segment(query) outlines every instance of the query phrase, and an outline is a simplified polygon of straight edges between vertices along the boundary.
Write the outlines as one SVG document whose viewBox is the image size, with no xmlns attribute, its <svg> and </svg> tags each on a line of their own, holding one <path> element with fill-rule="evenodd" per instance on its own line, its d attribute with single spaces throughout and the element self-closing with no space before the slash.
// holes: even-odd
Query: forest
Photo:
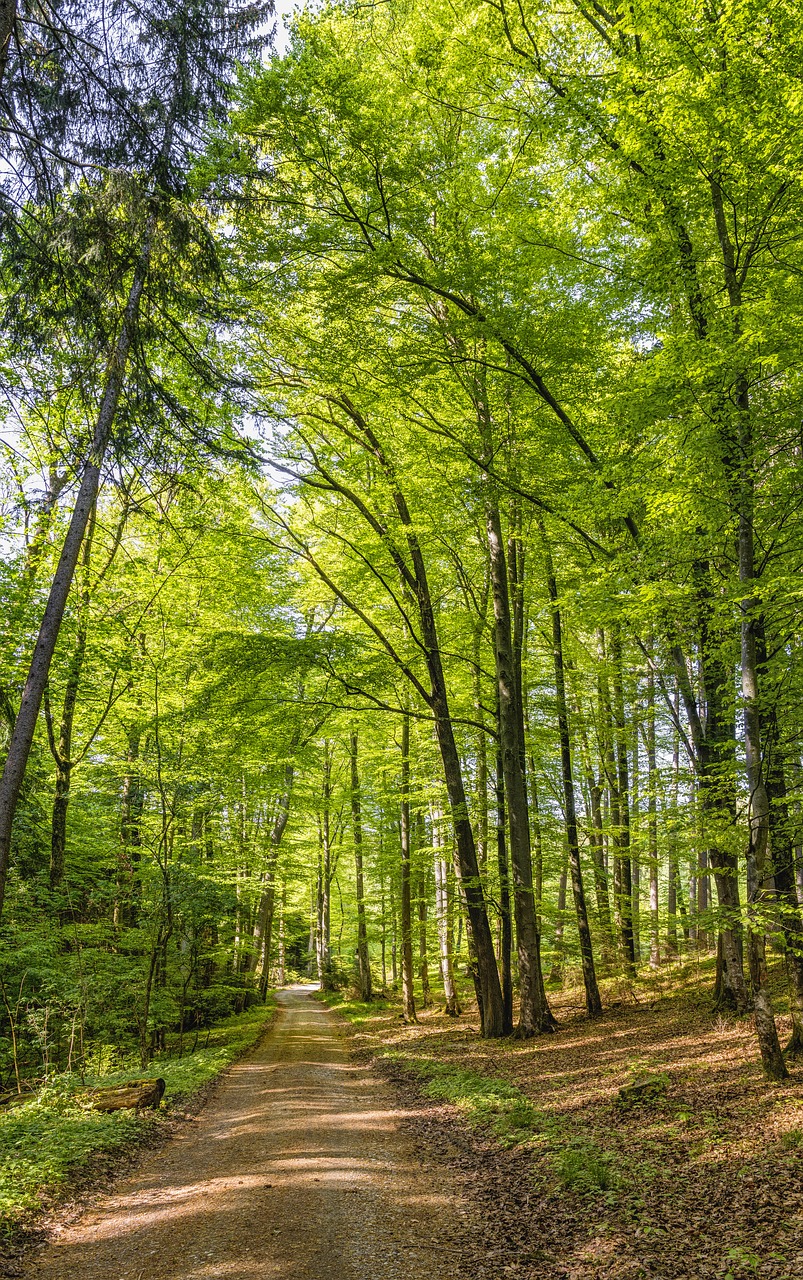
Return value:
<svg viewBox="0 0 803 1280">
<path fill-rule="evenodd" d="M 161 1053 L 190 1053 L 218 1021 L 259 1008 L 277 987 L 317 981 L 324 997 L 390 1010 L 417 1033 L 429 1011 L 484 1042 L 561 1046 L 569 1005 L 589 1025 L 685 982 L 760 1067 L 767 1081 L 793 1081 L 803 1049 L 803 597 L 803 378 L 803 24 L 796 0 L 395 0 L 318 3 L 277 21 L 272 5 L 236 0 L 5 0 L 0 6 L 0 375 L 4 387 L 0 485 L 0 1090 L 20 1096 L 60 1081 L 149 1069 Z"/>
</svg>

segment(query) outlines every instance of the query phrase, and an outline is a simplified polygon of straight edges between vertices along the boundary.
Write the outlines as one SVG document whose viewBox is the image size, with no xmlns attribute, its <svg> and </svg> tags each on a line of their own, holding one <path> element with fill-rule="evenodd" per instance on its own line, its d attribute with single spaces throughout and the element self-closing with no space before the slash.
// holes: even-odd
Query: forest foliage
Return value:
<svg viewBox="0 0 803 1280">
<path fill-rule="evenodd" d="M 566 5 L 485 0 L 325 4 L 295 13 L 283 53 L 270 52 L 270 6 L 210 0 L 32 5 L 2 6 L 0 224 L 3 389 L 0 867 L 0 1078 L 6 1090 L 154 1056 L 297 976 L 373 996 L 400 989 L 406 1019 L 433 1000 L 460 1014 L 459 970 L 472 979 L 484 1036 L 551 1034 L 550 991 L 577 977 L 591 1018 L 602 1010 L 601 979 L 630 983 L 690 952 L 717 954 L 715 1004 L 753 1017 L 764 1068 L 777 1079 L 803 1047 L 800 589 L 801 527 L 801 21 L 792 0 Z M 791 1042 L 782 1046 L 767 967 L 779 960 L 787 977 Z"/>
</svg>

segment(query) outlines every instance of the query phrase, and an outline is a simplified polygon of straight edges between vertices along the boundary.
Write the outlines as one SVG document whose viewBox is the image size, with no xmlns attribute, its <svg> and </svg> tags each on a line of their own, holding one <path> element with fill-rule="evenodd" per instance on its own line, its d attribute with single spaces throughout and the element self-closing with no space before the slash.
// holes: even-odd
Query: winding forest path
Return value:
<svg viewBox="0 0 803 1280">
<path fill-rule="evenodd" d="M 335 1017 L 301 988 L 282 991 L 276 1024 L 247 1059 L 230 1069 L 199 1118 L 121 1182 L 43 1250 L 25 1272 L 31 1280 L 303 1280 L 443 1280 L 463 1274 L 450 1241 L 458 1231 L 460 1204 L 424 1170 L 420 1152 L 399 1126 L 406 1113 L 383 1083 L 352 1061 Z"/>
</svg>

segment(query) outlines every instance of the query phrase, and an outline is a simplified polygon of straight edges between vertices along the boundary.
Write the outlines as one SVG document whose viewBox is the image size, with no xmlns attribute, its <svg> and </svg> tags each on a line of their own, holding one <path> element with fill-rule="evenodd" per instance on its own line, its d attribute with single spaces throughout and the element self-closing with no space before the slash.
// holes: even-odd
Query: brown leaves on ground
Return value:
<svg viewBox="0 0 803 1280">
<path fill-rule="evenodd" d="M 803 1065 L 791 1064 L 791 1079 L 780 1085 L 767 1082 L 760 1068 L 751 1021 L 711 1012 L 709 975 L 686 976 L 685 985 L 666 994 L 624 992 L 600 1019 L 589 1021 L 577 1011 L 577 991 L 550 997 L 562 1028 L 558 1034 L 527 1041 L 483 1042 L 471 1013 L 456 1022 L 433 1011 L 421 1012 L 418 1026 L 400 1026 L 394 1011 L 379 1013 L 362 1026 L 357 1038 L 366 1050 L 396 1049 L 508 1080 L 526 1093 L 538 1110 L 543 1130 L 525 1145 L 506 1152 L 490 1137 L 465 1128 L 454 1108 L 432 1104 L 419 1119 L 429 1145 L 461 1181 L 479 1212 L 471 1215 L 469 1235 L 476 1248 L 476 1280 L 637 1280 L 748 1279 L 801 1280 L 803 1273 Z M 561 1173 L 561 1152 L 600 1162 L 611 1173 L 609 1187 L 582 1191 Z M 655 1072 L 668 1076 L 667 1098 L 624 1110 L 617 1105 L 618 1088 Z M 408 1087 L 398 1066 L 386 1068 Z"/>
</svg>

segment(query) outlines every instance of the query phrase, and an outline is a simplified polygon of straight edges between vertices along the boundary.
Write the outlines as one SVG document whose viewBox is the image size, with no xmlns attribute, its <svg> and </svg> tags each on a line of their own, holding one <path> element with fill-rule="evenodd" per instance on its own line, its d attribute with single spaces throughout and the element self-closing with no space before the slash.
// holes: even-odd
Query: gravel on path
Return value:
<svg viewBox="0 0 803 1280">
<path fill-rule="evenodd" d="M 422 1152 L 403 1124 L 413 1116 L 382 1081 L 352 1059 L 336 1018 L 301 987 L 280 992 L 277 1021 L 254 1052 L 229 1070 L 203 1112 L 158 1153 L 154 1153 L 75 1222 L 59 1231 L 24 1272 L 29 1280 L 466 1280 L 460 1259 L 460 1229 L 467 1210 L 454 1191 L 427 1169 Z"/>
</svg>

